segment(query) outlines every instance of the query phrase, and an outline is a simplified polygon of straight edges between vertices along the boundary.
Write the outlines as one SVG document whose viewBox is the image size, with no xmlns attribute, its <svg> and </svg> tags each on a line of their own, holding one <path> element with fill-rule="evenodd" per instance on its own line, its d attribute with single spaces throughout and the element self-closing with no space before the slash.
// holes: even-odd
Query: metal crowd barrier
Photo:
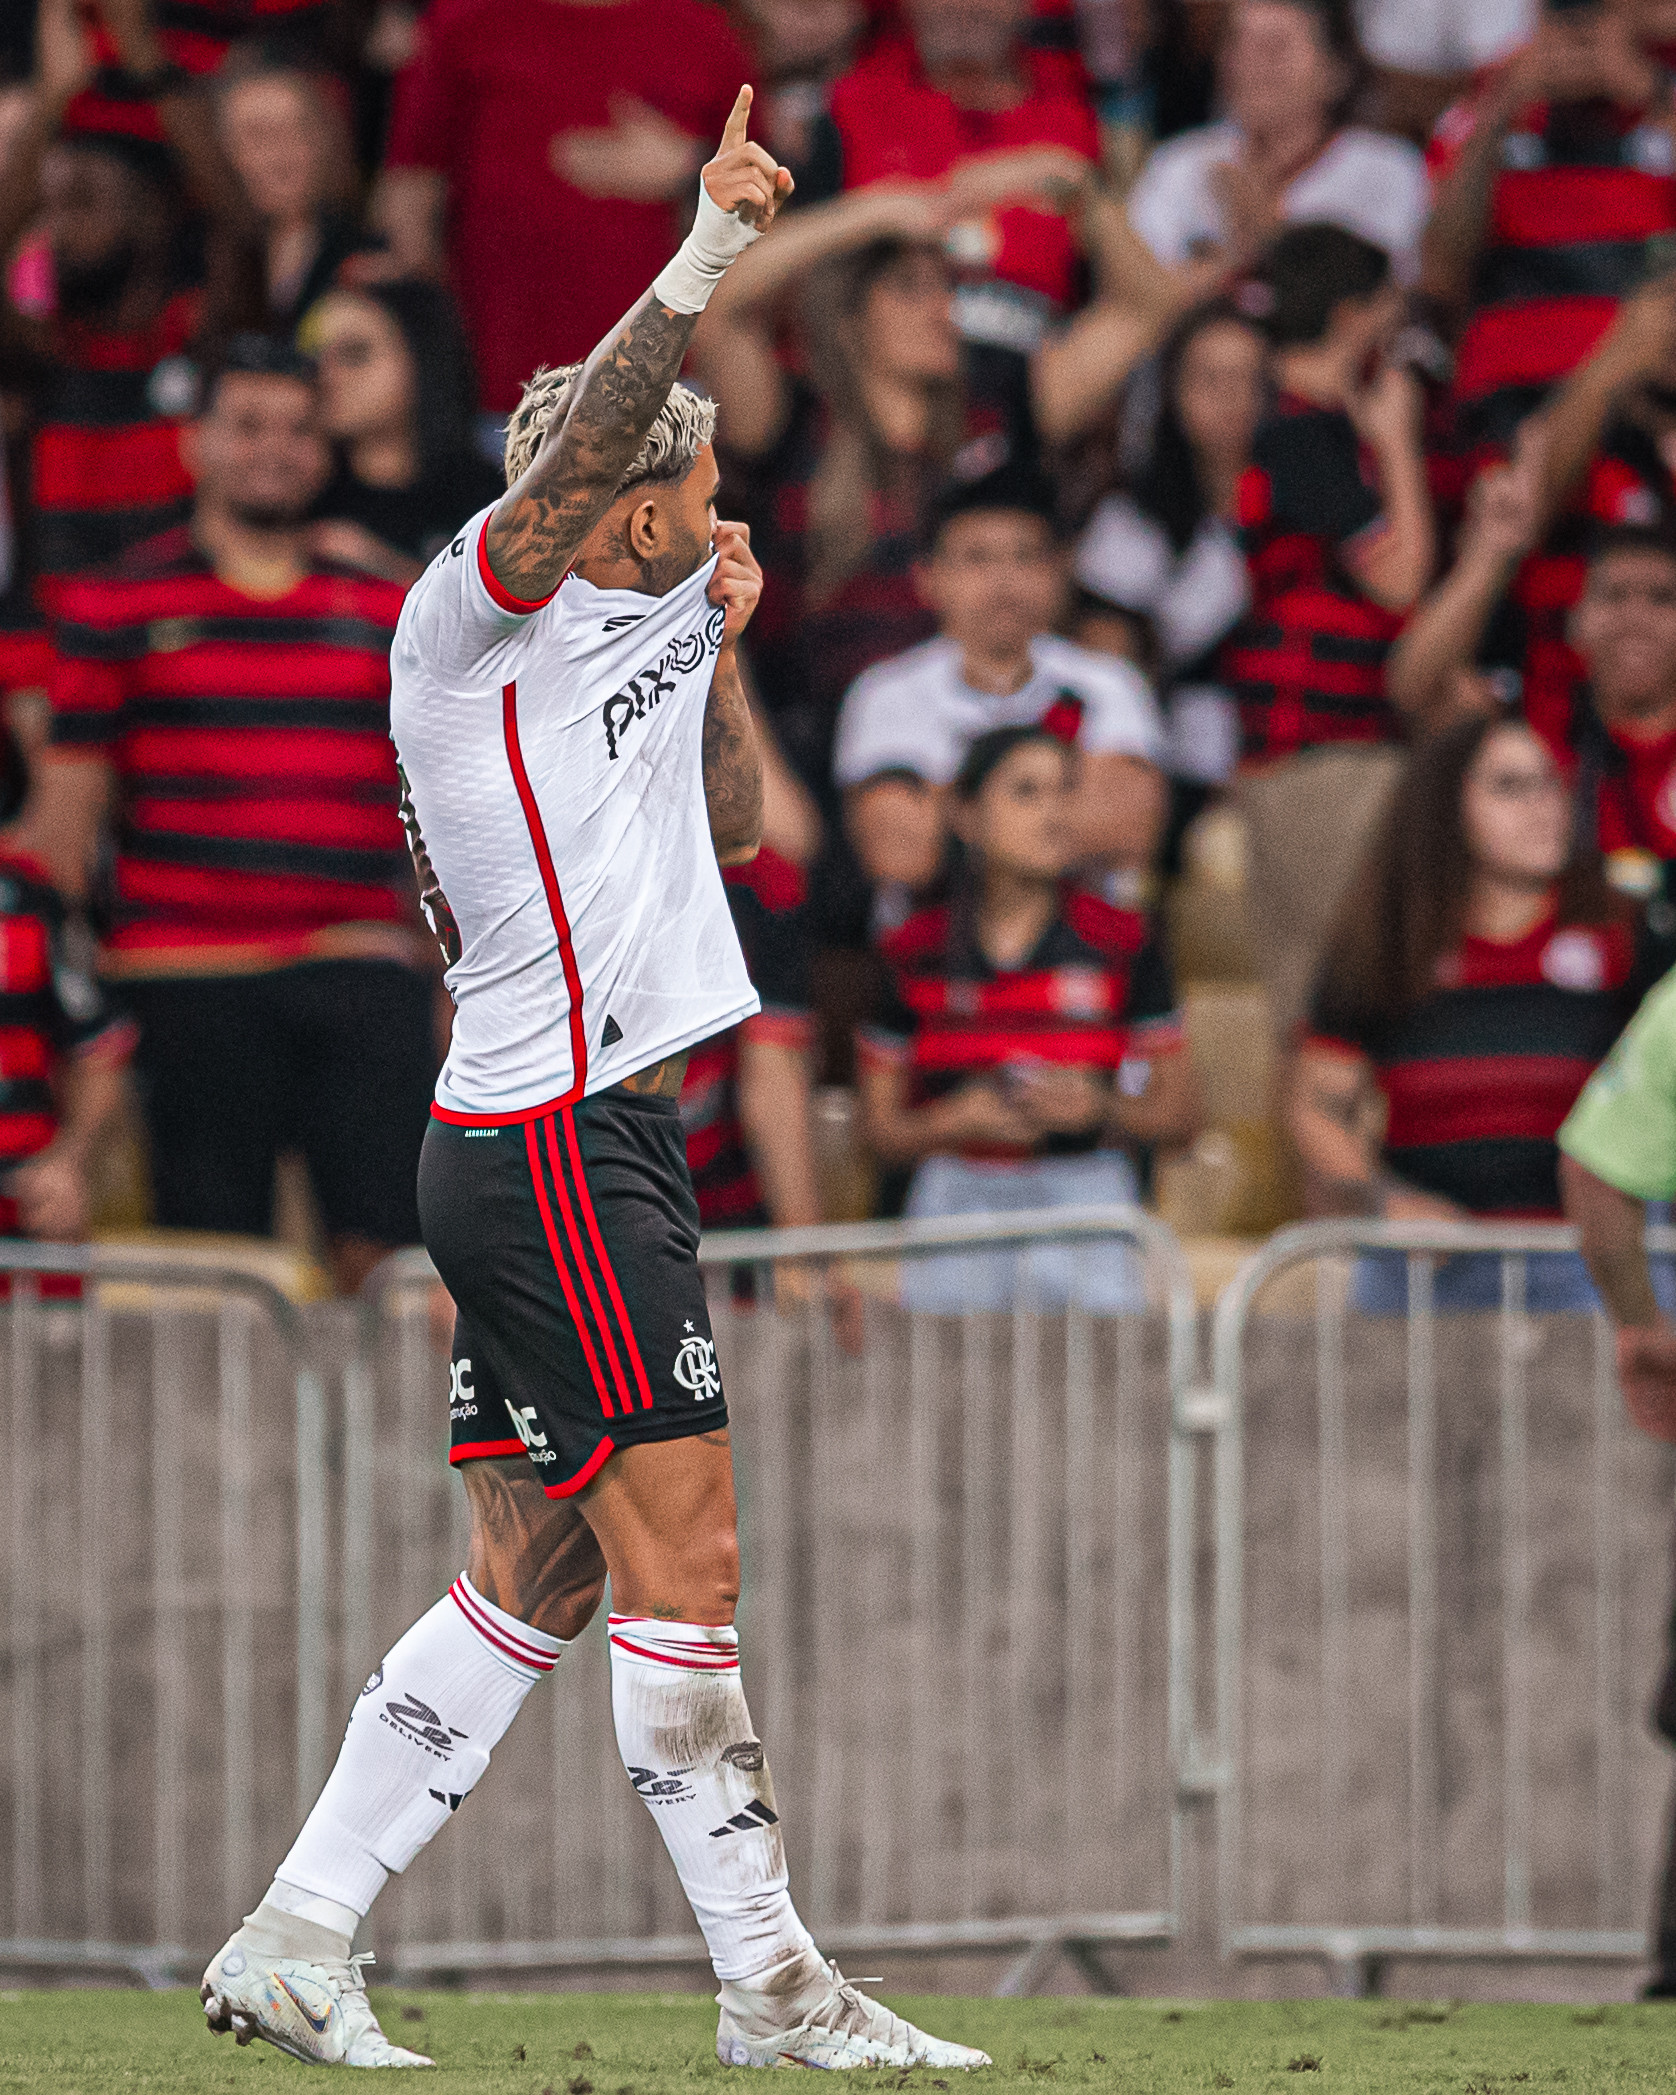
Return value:
<svg viewBox="0 0 1676 2095">
<path fill-rule="evenodd" d="M 62 1247 L 0 1242 L 0 1470 L 6 1502 L 4 1637 L 8 1813 L 0 1966 L 130 1971 L 157 1985 L 180 1975 L 205 1912 L 238 1912 L 266 1858 L 271 1817 L 307 1806 L 325 1776 L 332 1733 L 324 1637 L 327 1474 L 324 1397 L 297 1306 L 270 1282 L 229 1259 L 190 1260 L 127 1247 Z"/>
<path fill-rule="evenodd" d="M 1029 1989 L 1062 1951 L 1108 1986 L 1098 1966 L 1101 1945 L 1173 1941 L 1181 1930 L 1183 1824 L 1192 1797 L 1214 1781 L 1194 1720 L 1200 1440 L 1191 1406 L 1197 1316 L 1190 1275 L 1179 1244 L 1163 1225 L 1136 1209 L 1100 1209 L 730 1235 L 705 1239 L 718 1352 L 727 1382 L 741 1504 L 744 1676 L 754 1719 L 772 1754 L 800 1909 L 830 1950 L 861 1953 L 1013 1949 L 1005 1986 Z M 484 1837 L 489 1799 L 481 1799 L 471 1844 L 442 1842 L 387 1893 L 378 1913 L 380 1955 L 406 1973 L 701 1962 L 703 1952 L 646 1813 L 621 1780 L 602 1641 L 596 1630 L 565 1655 L 543 1707 L 529 1705 L 491 1769 L 498 1810 L 516 1793 L 504 1852 Z M 1137 1261 L 1148 1307 L 1117 1316 L 1069 1306 L 1008 1312 L 903 1310 L 894 1298 L 919 1261 L 1005 1247 L 1078 1246 L 1108 1271 L 1126 1244 Z M 403 1254 L 378 1275 L 367 1330 L 412 1390 L 430 1269 L 422 1254 Z M 393 1631 L 457 1564 L 457 1539 L 433 1518 L 425 1530 L 438 1548 L 388 1620 Z M 812 1275 L 829 1270 L 858 1296 L 865 1338 L 848 1353 Z M 356 1416 L 398 1422 L 402 1399 L 364 1355 Z M 420 1480 L 409 1449 L 378 1429 L 379 1461 L 394 1460 L 407 1492 L 439 1488 Z M 426 1397 L 425 1479 L 437 1475 L 434 1392 Z M 943 1274 L 958 1292 L 983 1271 Z"/>
<path fill-rule="evenodd" d="M 1533 1313 L 1539 1262 L 1575 1249 L 1575 1232 L 1555 1226 L 1391 1225 L 1343 1221 L 1283 1229 L 1243 1265 L 1215 1306 L 1214 1387 L 1228 1414 L 1217 1542 L 1220 1751 L 1239 1776 L 1224 1792 L 1218 1822 L 1218 1900 L 1226 1955 L 1324 1959 L 1340 1991 L 1373 1991 L 1390 1958 L 1639 1961 L 1668 1781 L 1667 1758 L 1648 1737 L 1645 1709 L 1668 1611 L 1670 1456 L 1625 1425 L 1603 1316 Z M 1461 1253 L 1491 1261 L 1488 1307 L 1450 1312 L 1436 1304 Z M 1256 1303 L 1277 1284 L 1293 1298 L 1261 1318 Z M 1676 1230 L 1649 1231 L 1651 1250 L 1676 1251 Z M 1299 1270 L 1314 1269 L 1313 1299 L 1299 1299 Z"/>
<path fill-rule="evenodd" d="M 1206 1382 L 1186 1255 L 1165 1226 L 1137 1210 L 1103 1209 L 713 1237 L 702 1247 L 734 1430 L 746 1572 L 741 1624 L 747 1693 L 777 1769 L 800 1905 L 835 1952 L 1014 1952 L 1003 1987 L 1030 1991 L 1063 1954 L 1102 1986 L 1101 1946 L 1203 1939 L 1213 1917 L 1227 1956 L 1324 1959 L 1341 1986 L 1366 1987 L 1390 1959 L 1639 1959 L 1668 1761 L 1646 1735 L 1643 1703 L 1666 1627 L 1671 1457 L 1623 1427 L 1602 1320 L 1536 1313 L 1538 1260 L 1573 1243 L 1561 1229 L 1323 1223 L 1281 1232 L 1222 1291 Z M 355 1689 L 464 1561 L 464 1496 L 444 1465 L 446 1369 L 422 1253 L 387 1261 L 358 1305 L 296 1305 L 252 1264 L 146 1248 L 0 1245 L 0 1568 L 0 1969 L 124 1969 L 157 1984 L 185 1976 L 260 1887 L 321 1783 Z M 650 1817 L 623 1780 L 612 1735 L 607 1652 L 597 1624 L 529 1701 L 468 1810 L 380 1900 L 370 1932 L 386 1969 L 423 1974 L 698 1965 L 703 1953 Z M 1112 1263 L 1124 1246 L 1132 1306 L 1112 1314 L 1053 1297 L 1068 1256 Z M 981 1261 L 1010 1247 L 1038 1260 L 1018 1308 L 985 1310 Z M 1490 1308 L 1446 1313 L 1453 1255 L 1497 1260 Z M 1376 1314 L 1357 1261 L 1396 1257 L 1402 1313 Z M 1214 1915 L 1187 1895 L 1214 1833 Z"/>
</svg>

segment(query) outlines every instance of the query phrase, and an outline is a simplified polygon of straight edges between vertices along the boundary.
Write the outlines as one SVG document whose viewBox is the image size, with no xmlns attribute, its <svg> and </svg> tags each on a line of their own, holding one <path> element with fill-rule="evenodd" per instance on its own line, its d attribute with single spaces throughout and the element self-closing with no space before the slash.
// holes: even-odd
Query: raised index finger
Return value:
<svg viewBox="0 0 1676 2095">
<path fill-rule="evenodd" d="M 741 146 L 746 143 L 748 118 L 753 98 L 753 89 L 748 83 L 740 87 L 735 103 L 724 128 L 720 149 L 724 151 Z"/>
</svg>

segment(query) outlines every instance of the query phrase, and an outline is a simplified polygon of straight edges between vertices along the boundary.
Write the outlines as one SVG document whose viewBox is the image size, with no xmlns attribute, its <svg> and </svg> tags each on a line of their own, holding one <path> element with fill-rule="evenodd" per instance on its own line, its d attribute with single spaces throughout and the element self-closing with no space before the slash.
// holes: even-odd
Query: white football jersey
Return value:
<svg viewBox="0 0 1676 2095">
<path fill-rule="evenodd" d="M 757 1010 L 710 836 L 702 773 L 702 722 L 725 615 L 705 597 L 714 558 L 663 597 L 600 589 L 573 575 L 543 604 L 520 603 L 493 578 L 483 551 L 486 509 L 434 560 L 407 595 L 392 649 L 391 729 L 403 780 L 403 805 L 427 914 L 449 961 L 445 977 L 456 1006 L 451 1048 L 436 1090 L 436 1113 L 446 1120 L 490 1124 L 523 1118 L 590 1094 L 730 1026 Z"/>
</svg>

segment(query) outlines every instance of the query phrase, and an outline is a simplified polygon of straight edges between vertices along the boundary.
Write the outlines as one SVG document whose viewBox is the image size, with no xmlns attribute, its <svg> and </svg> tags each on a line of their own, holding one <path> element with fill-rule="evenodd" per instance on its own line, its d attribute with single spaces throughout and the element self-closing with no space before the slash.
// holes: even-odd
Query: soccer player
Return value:
<svg viewBox="0 0 1676 2095">
<path fill-rule="evenodd" d="M 536 373 L 507 429 L 507 496 L 474 519 L 413 587 L 393 649 L 393 723 L 422 898 L 447 955 L 457 1017 L 419 1173 L 424 1238 L 455 1303 L 451 1459 L 461 1465 L 473 1523 L 467 1570 L 386 1656 L 356 1703 L 335 1770 L 257 1911 L 209 1965 L 201 1988 L 210 2024 L 320 2062 L 396 2067 L 429 2063 L 387 2043 L 369 2008 L 350 1939 L 389 1874 L 405 1867 L 471 1791 L 530 1688 L 595 1613 L 609 1571 L 614 1716 L 628 1776 L 654 1812 L 721 1979 L 718 2056 L 735 2066 L 984 2066 L 985 2054 L 929 2038 L 860 1993 L 821 1957 L 791 1903 L 774 1789 L 739 1681 L 735 1508 L 725 1403 L 696 1255 L 698 1230 L 677 1105 L 686 1050 L 756 1010 L 717 865 L 749 859 L 759 839 L 762 772 L 734 652 L 761 585 L 743 530 L 714 519 L 713 406 L 675 381 L 699 312 L 732 259 L 773 220 L 792 178 L 745 135 L 751 91 L 743 89 L 701 186 L 694 231 L 646 295 L 582 366 Z"/>
</svg>

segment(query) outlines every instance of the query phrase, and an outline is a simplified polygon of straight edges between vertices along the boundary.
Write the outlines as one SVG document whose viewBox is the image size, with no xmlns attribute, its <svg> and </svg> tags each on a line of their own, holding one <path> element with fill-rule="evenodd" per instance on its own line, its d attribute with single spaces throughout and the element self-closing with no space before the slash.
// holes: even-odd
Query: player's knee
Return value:
<svg viewBox="0 0 1676 2095">
<path fill-rule="evenodd" d="M 686 1583 L 706 1595 L 706 1603 L 721 1611 L 705 1615 L 703 1619 L 717 1622 L 731 1621 L 740 1592 L 740 1557 L 736 1526 L 731 1516 L 706 1523 L 696 1536 Z"/>
</svg>

